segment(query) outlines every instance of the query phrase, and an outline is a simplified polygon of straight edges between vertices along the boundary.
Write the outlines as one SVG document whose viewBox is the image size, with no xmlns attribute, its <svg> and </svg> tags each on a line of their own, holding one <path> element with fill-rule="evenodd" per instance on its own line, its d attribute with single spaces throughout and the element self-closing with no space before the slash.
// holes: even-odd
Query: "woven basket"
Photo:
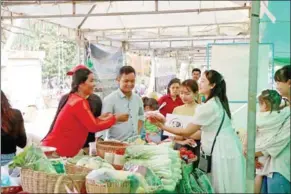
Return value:
<svg viewBox="0 0 291 194">
<path fill-rule="evenodd" d="M 22 187 L 20 186 L 11 186 L 9 187 L 1 187 L 1 194 L 16 194 L 22 191 Z"/>
<path fill-rule="evenodd" d="M 106 153 L 116 153 L 117 150 L 120 150 L 125 151 L 126 147 L 127 149 L 128 144 L 119 142 L 111 141 L 97 141 L 96 143 L 97 155 L 104 159 L 105 152 Z M 115 169 L 117 170 L 121 170 L 123 167 L 124 166 L 116 165 L 112 164 Z"/>
<path fill-rule="evenodd" d="M 35 171 L 31 169 L 26 168 L 22 168 L 21 171 L 21 178 L 22 186 L 23 190 L 29 193 L 66 193 L 65 186 L 66 185 L 69 189 L 73 190 L 74 186 L 78 191 L 80 193 L 84 192 L 85 188 L 85 180 L 86 174 L 54 174 L 37 171 Z"/>
<path fill-rule="evenodd" d="M 86 181 L 86 189 L 87 193 L 130 193 L 130 183 L 129 181 L 125 181 L 122 183 L 110 183 L 98 184 L 93 181 L 87 180 Z"/>
<path fill-rule="evenodd" d="M 80 166 L 78 166 L 74 164 L 70 163 L 66 163 L 65 165 L 66 173 L 69 174 L 86 174 L 86 175 L 90 173 L 93 169 L 88 168 Z"/>
</svg>

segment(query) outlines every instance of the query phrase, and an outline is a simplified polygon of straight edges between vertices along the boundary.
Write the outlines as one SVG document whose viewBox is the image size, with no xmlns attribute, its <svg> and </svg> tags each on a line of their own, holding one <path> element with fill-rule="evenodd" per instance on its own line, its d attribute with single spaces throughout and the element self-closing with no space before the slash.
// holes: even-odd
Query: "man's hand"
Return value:
<svg viewBox="0 0 291 194">
<path fill-rule="evenodd" d="M 115 116 L 117 121 L 120 122 L 127 122 L 129 118 L 129 114 L 127 113 L 116 113 Z"/>
</svg>

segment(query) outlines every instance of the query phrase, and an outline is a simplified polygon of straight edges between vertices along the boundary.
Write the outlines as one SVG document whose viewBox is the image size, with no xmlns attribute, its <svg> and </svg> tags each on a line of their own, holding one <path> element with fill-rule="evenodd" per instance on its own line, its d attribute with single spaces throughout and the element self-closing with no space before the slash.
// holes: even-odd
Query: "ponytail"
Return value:
<svg viewBox="0 0 291 194">
<path fill-rule="evenodd" d="M 214 97 L 218 97 L 221 103 L 223 108 L 226 112 L 229 118 L 232 119 L 231 114 L 229 106 L 228 99 L 226 93 L 226 83 L 224 79 L 221 74 L 214 70 L 209 70 L 204 72 L 210 84 L 214 84 L 214 86 L 205 102 L 206 102 L 212 98 Z"/>
</svg>

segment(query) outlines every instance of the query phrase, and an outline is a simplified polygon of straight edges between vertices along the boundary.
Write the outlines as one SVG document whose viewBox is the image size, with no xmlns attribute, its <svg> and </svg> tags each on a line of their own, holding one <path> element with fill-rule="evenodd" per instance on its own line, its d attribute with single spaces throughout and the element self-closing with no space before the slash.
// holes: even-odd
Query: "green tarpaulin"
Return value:
<svg viewBox="0 0 291 194">
<path fill-rule="evenodd" d="M 260 27 L 261 41 L 259 42 L 266 43 L 274 43 L 274 59 L 275 65 L 290 65 L 290 1 L 268 1 L 268 10 L 274 15 L 277 20 L 273 24 L 269 17 L 265 14 L 264 15 L 260 22 Z"/>
</svg>

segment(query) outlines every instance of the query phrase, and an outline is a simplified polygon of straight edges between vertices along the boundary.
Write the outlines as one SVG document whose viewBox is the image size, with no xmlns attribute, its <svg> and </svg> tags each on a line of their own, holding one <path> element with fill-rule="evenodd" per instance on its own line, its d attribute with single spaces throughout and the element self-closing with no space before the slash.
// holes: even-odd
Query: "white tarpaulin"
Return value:
<svg viewBox="0 0 291 194">
<path fill-rule="evenodd" d="M 248 83 L 249 77 L 248 73 L 249 69 L 249 44 L 230 44 L 228 45 L 213 45 L 211 53 L 212 53 L 211 68 L 218 71 L 223 75 L 227 85 L 227 95 L 230 102 L 230 107 L 232 112 L 236 112 L 233 116 L 234 127 L 238 129 L 247 129 L 247 108 L 244 104 L 248 99 Z M 269 61 L 270 45 L 259 45 L 259 61 L 258 70 L 259 74 L 258 81 L 258 93 L 265 89 L 270 88 L 268 81 Z M 235 111 L 242 106 L 245 106 L 239 111 Z"/>
<path fill-rule="evenodd" d="M 172 58 L 155 58 L 155 69 L 156 67 L 155 76 L 155 90 L 156 92 L 164 94 L 166 91 L 167 86 L 171 79 L 177 77 L 177 71 L 176 64 L 176 60 Z"/>
<path fill-rule="evenodd" d="M 106 96 L 118 88 L 118 86 L 116 80 L 119 70 L 122 67 L 123 63 L 123 57 L 121 49 L 115 49 L 106 47 L 106 48 L 99 45 L 96 45 L 90 44 L 91 59 L 93 63 L 97 79 L 97 91 L 101 97 L 102 98 Z"/>
</svg>

